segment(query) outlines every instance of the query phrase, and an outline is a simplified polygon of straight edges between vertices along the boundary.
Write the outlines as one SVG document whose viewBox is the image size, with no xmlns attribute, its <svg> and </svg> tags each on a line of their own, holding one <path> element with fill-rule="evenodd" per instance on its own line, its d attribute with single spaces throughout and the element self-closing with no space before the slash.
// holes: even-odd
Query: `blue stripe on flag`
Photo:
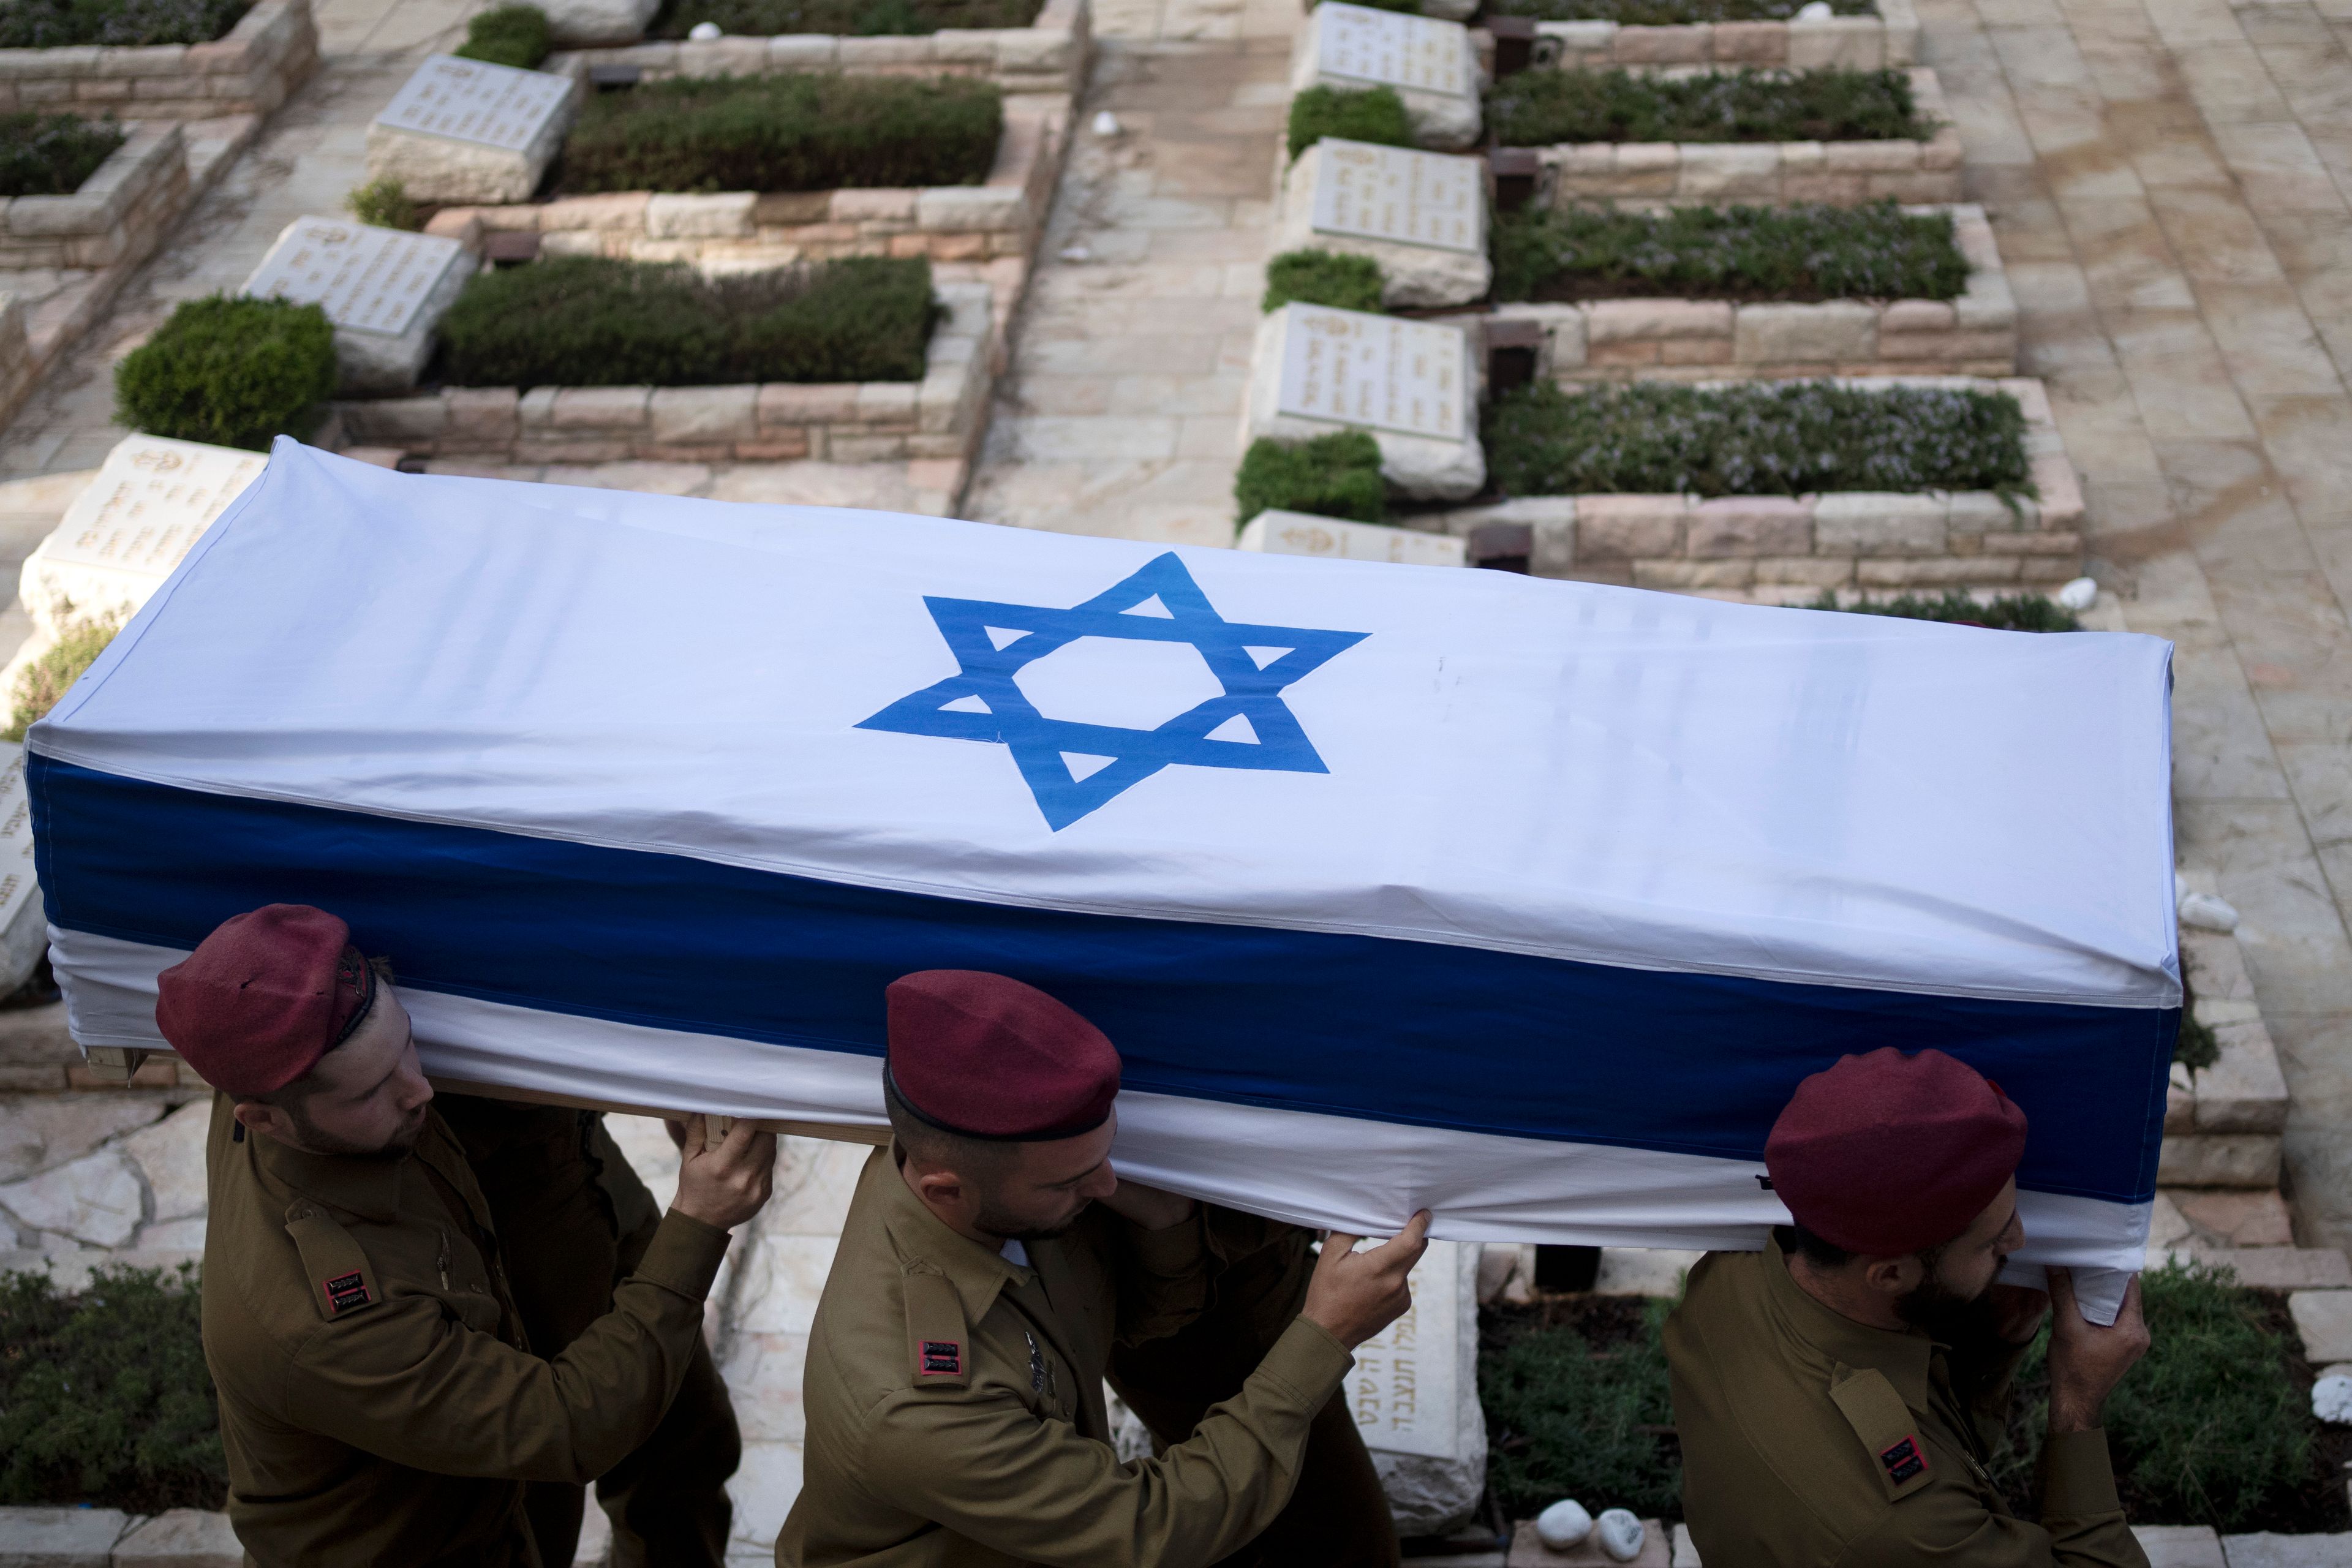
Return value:
<svg viewBox="0 0 2352 1568">
<path fill-rule="evenodd" d="M 40 879 L 51 921 L 68 929 L 187 950 L 229 915 L 271 901 L 313 902 L 347 919 L 364 952 L 390 955 L 403 984 L 525 1007 L 803 1047 L 880 1055 L 884 986 L 901 973 L 935 967 L 999 970 L 1041 986 L 1090 1016 L 1122 1049 L 1127 1087 L 1164 1093 L 1486 1132 L 1758 1161 L 1771 1121 L 1800 1079 L 1847 1053 L 1886 1046 L 1946 1048 L 1995 1079 L 2028 1111 L 2032 1129 L 2020 1180 L 2037 1190 L 2134 1203 L 2152 1196 L 2177 1011 L 2005 1002 L 1638 970 L 1406 940 L 1039 910 L 851 886 L 650 852 L 178 789 L 29 756 Z"/>
</svg>

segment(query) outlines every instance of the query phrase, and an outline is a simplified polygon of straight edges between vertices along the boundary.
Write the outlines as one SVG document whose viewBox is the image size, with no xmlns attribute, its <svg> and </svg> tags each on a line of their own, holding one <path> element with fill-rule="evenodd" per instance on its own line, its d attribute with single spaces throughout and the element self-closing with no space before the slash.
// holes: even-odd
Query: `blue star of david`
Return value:
<svg viewBox="0 0 2352 1568">
<path fill-rule="evenodd" d="M 1316 773 L 1328 771 L 1279 692 L 1370 634 L 1229 622 L 1214 609 L 1175 553 L 1163 554 L 1101 595 L 1066 609 L 926 595 L 925 603 L 961 668 L 959 674 L 905 697 L 858 724 L 858 728 L 1007 745 L 1050 828 L 1057 833 L 1171 764 Z M 1013 677 L 1030 663 L 1084 637 L 1192 644 L 1223 686 L 1223 693 L 1150 730 L 1049 720 L 1024 695 Z M 1238 717 L 1255 732 L 1255 742 L 1211 736 Z M 1108 762 L 1082 772 L 1072 767 L 1066 754 Z M 1166 616 L 1136 612 L 1156 597 Z"/>
</svg>

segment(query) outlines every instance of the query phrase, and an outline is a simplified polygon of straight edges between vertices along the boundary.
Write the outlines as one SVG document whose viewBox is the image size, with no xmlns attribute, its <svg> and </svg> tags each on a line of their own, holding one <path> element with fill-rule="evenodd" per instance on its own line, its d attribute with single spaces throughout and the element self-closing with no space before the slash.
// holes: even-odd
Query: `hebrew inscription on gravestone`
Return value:
<svg viewBox="0 0 2352 1568">
<path fill-rule="evenodd" d="M 564 77 L 439 55 L 430 56 L 376 118 L 375 123 L 398 131 L 434 135 L 511 152 L 527 149 L 568 100 L 572 84 Z"/>
<path fill-rule="evenodd" d="M 1318 71 L 1330 79 L 1466 99 L 1475 97 L 1476 88 L 1461 24 L 1328 1 L 1317 8 Z"/>
<path fill-rule="evenodd" d="M 337 329 L 397 337 L 410 331 L 425 302 L 463 252 L 457 240 L 372 226 L 343 219 L 305 216 L 289 226 L 244 288 L 247 295 L 319 304 Z"/>
<path fill-rule="evenodd" d="M 1476 159 L 1328 138 L 1318 142 L 1311 201 L 1311 225 L 1314 231 L 1474 254 L 1485 250 L 1483 168 Z"/>
<path fill-rule="evenodd" d="M 1277 413 L 1441 440 L 1461 441 L 1469 436 L 1465 381 L 1465 333 L 1456 327 L 1295 303 L 1285 306 Z"/>
</svg>

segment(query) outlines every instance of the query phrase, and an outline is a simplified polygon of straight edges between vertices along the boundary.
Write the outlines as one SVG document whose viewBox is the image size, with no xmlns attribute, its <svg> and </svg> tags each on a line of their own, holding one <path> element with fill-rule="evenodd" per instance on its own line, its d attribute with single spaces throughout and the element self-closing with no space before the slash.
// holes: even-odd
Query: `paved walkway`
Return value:
<svg viewBox="0 0 2352 1568">
<path fill-rule="evenodd" d="M 2289 1179 L 2306 1245 L 2352 1246 L 2352 3 L 2227 5 L 2221 0 L 1920 0 L 1927 61 L 1938 70 L 1968 142 L 1970 195 L 1987 204 L 2023 315 L 2026 369 L 2045 378 L 2071 457 L 2084 475 L 2097 575 L 2122 594 L 2127 625 L 2176 641 L 2176 796 L 2180 861 L 2242 911 L 2244 952 L 2295 1101 L 2287 1139 Z"/>
</svg>

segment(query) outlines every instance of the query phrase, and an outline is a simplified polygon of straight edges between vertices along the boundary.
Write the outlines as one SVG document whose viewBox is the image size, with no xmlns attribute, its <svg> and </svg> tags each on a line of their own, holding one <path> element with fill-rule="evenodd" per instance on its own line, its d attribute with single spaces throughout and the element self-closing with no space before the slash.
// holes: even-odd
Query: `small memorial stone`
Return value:
<svg viewBox="0 0 2352 1568">
<path fill-rule="evenodd" d="M 1325 0 L 1313 12 L 1294 66 L 1293 90 L 1320 84 L 1342 89 L 1392 88 L 1402 100 L 1422 144 L 1443 149 L 1462 149 L 1475 142 L 1481 124 L 1479 100 L 1480 69 L 1467 27 L 1457 22 Z"/>
<path fill-rule="evenodd" d="M 455 301 L 474 268 L 459 241 L 313 216 L 290 223 L 242 289 L 245 295 L 319 304 L 334 325 L 340 384 L 345 392 L 399 392 L 412 388 L 430 354 L 438 321 Z"/>
<path fill-rule="evenodd" d="M 1346 426 L 1367 430 L 1381 446 L 1383 478 L 1407 496 L 1458 500 L 1475 493 L 1485 484 L 1484 460 L 1473 417 L 1476 384 L 1467 332 L 1460 327 L 1293 302 L 1264 319 L 1257 342 L 1248 414 L 1248 435 L 1298 441 Z"/>
<path fill-rule="evenodd" d="M 444 204 L 488 204 L 519 202 L 532 195 L 569 127 L 576 88 L 572 78 L 441 55 L 428 57 L 368 128 L 368 175 L 398 180 L 412 199 Z"/>
<path fill-rule="evenodd" d="M 1461 566 L 1465 563 L 1465 542 L 1460 538 L 1404 528 L 1339 520 L 1283 510 L 1267 510 L 1252 518 L 1238 536 L 1237 547 L 1244 550 L 1324 558 L 1439 566 Z"/>
<path fill-rule="evenodd" d="M 1413 1304 L 1403 1316 L 1360 1346 L 1342 1390 L 1386 1490 L 1401 1535 L 1442 1534 L 1472 1515 L 1485 1491 L 1486 1452 L 1486 1426 L 1476 1390 L 1476 1244 L 1433 1241 L 1409 1279 Z"/>
<path fill-rule="evenodd" d="M 47 946 L 45 908 L 35 873 L 35 848 L 26 788 L 24 748 L 20 745 L 0 742 L 0 995 L 14 992 L 31 977 Z"/>
<path fill-rule="evenodd" d="M 1368 257 L 1380 266 L 1384 279 L 1383 303 L 1391 307 L 1465 304 L 1484 297 L 1491 283 L 1484 165 L 1478 159 L 1326 138 L 1305 151 L 1286 176 L 1276 249 L 1315 248 Z"/>
<path fill-rule="evenodd" d="M 541 7 L 548 19 L 551 41 L 560 47 L 631 44 L 640 41 L 659 5 L 659 0 L 542 0 Z"/>
<path fill-rule="evenodd" d="M 266 454 L 134 434 L 116 445 L 97 476 L 72 502 L 59 524 L 27 559 L 20 575 L 20 596 L 36 626 L 54 637 L 76 622 L 126 622 L 163 582 L 214 521 L 265 469 Z"/>
</svg>

